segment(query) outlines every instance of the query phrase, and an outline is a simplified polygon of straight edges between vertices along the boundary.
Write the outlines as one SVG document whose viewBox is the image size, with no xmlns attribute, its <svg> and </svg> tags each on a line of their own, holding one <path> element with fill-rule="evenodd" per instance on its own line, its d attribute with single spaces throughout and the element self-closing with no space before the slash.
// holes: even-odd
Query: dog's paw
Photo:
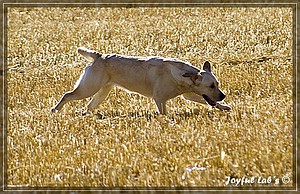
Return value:
<svg viewBox="0 0 300 194">
<path fill-rule="evenodd" d="M 227 110 L 227 111 L 231 110 L 231 106 L 227 105 L 223 105 L 218 103 L 216 104 L 216 108 L 217 108 L 221 110 Z"/>
</svg>

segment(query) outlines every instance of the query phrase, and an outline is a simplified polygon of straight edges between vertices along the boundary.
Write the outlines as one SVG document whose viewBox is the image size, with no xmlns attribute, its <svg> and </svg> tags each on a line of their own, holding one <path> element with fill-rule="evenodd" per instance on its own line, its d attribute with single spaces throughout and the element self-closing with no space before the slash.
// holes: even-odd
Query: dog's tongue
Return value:
<svg viewBox="0 0 300 194">
<path fill-rule="evenodd" d="M 216 102 L 212 100 L 206 95 L 202 95 L 203 97 L 209 105 L 214 106 L 216 105 Z"/>
</svg>

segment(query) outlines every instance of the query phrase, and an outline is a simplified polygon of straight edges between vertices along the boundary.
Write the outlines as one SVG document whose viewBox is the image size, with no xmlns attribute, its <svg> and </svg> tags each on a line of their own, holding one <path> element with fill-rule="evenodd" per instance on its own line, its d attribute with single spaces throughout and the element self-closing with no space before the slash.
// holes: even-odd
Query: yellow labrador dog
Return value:
<svg viewBox="0 0 300 194">
<path fill-rule="evenodd" d="M 188 63 L 177 59 L 173 59 L 157 57 L 150 57 L 146 58 L 117 55 L 101 54 L 95 51 L 84 48 L 78 48 L 78 52 L 87 58 L 94 60 L 92 65 L 86 67 L 76 84 L 73 91 L 66 92 L 58 104 L 51 111 L 61 110 L 64 104 L 72 100 L 78 100 L 93 96 L 87 107 L 89 111 L 93 110 L 106 98 L 113 86 L 118 86 L 154 99 L 158 110 L 162 114 L 167 114 L 166 105 L 167 101 L 181 94 L 186 99 L 198 102 L 204 104 L 208 103 L 210 105 L 222 110 L 231 110 L 230 106 L 218 103 L 225 98 L 225 94 L 219 89 L 219 83 L 217 79 L 211 71 L 211 66 L 209 62 L 205 62 L 202 71 Z"/>
</svg>

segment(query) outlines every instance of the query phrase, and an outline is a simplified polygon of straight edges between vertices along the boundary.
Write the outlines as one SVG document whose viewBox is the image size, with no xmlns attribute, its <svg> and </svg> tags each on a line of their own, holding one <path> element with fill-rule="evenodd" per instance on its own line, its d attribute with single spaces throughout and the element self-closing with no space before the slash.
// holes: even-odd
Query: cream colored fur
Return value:
<svg viewBox="0 0 300 194">
<path fill-rule="evenodd" d="M 231 110 L 230 106 L 226 105 L 221 105 L 218 101 L 222 101 L 225 97 L 224 93 L 219 89 L 219 82 L 211 71 L 211 66 L 209 62 L 205 62 L 202 71 L 186 62 L 176 59 L 172 59 L 157 57 L 136 57 L 117 55 L 101 55 L 95 51 L 84 48 L 79 48 L 78 52 L 87 58 L 94 60 L 92 65 L 87 66 L 77 82 L 73 91 L 66 92 L 58 104 L 51 111 L 60 110 L 64 104 L 72 100 L 78 100 L 93 96 L 92 100 L 87 104 L 88 112 L 92 110 L 105 100 L 113 86 L 118 86 L 154 99 L 158 109 L 161 114 L 167 114 L 166 105 L 166 101 L 182 94 L 184 98 L 204 104 L 207 103 L 222 110 Z"/>
</svg>

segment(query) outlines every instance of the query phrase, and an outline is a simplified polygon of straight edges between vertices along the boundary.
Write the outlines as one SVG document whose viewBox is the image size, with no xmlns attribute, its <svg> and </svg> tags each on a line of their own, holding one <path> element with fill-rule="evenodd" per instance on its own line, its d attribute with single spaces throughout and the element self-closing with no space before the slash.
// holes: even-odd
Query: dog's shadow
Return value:
<svg viewBox="0 0 300 194">
<path fill-rule="evenodd" d="M 125 118 L 135 119 L 146 118 L 147 121 L 151 121 L 162 115 L 157 112 L 153 111 L 153 112 L 148 111 L 142 112 L 137 111 L 133 112 L 130 112 L 123 114 L 117 111 L 104 112 L 100 112 L 100 111 L 94 114 L 98 120 L 112 119 Z M 176 118 L 180 118 L 185 119 L 195 117 L 200 115 L 201 114 L 199 109 L 193 109 L 190 111 L 180 112 L 176 112 L 166 115 L 165 116 L 170 119 L 173 120 Z M 208 114 L 211 114 L 209 111 Z"/>
<path fill-rule="evenodd" d="M 129 112 L 125 114 L 120 113 L 120 112 L 115 111 L 111 111 L 109 112 L 104 112 L 106 113 L 101 112 L 97 112 L 95 115 L 97 119 L 102 120 L 108 119 L 127 118 L 134 118 L 138 119 L 139 118 L 143 118 L 143 117 L 147 119 L 147 121 L 153 120 L 152 119 L 157 117 L 160 114 L 157 112 L 147 112 L 149 111 L 143 112 Z"/>
</svg>

